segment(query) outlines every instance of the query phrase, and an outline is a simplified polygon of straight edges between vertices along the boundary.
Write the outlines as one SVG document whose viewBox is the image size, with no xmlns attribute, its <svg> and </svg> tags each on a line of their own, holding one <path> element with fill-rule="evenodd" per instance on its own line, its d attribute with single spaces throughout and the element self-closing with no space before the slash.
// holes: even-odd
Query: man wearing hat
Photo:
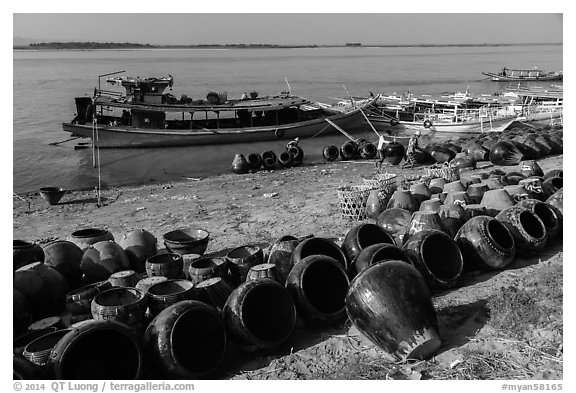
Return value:
<svg viewBox="0 0 576 393">
<path fill-rule="evenodd" d="M 408 143 L 408 145 L 406 153 L 406 161 L 403 165 L 402 168 L 403 168 L 407 165 L 411 165 L 411 169 L 413 168 L 415 163 L 416 163 L 416 151 L 419 150 L 418 141 L 421 135 L 421 131 L 420 130 L 416 130 L 414 134 L 410 139 Z"/>
</svg>

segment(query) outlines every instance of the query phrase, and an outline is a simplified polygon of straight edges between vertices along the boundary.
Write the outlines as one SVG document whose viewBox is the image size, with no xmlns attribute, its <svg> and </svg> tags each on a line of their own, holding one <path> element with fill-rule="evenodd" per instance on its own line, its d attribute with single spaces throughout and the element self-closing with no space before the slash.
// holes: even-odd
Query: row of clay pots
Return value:
<svg viewBox="0 0 576 393">
<path fill-rule="evenodd" d="M 323 149 L 322 154 L 326 161 L 336 161 L 340 156 L 342 160 L 351 160 L 359 158 L 366 159 L 372 159 L 376 157 L 378 152 L 376 146 L 372 143 L 363 139 L 359 139 L 357 140 L 351 140 L 347 141 L 339 148 L 334 145 L 325 146 Z"/>
<path fill-rule="evenodd" d="M 234 156 L 231 167 L 233 172 L 237 174 L 245 174 L 252 170 L 254 171 L 262 168 L 268 170 L 274 169 L 278 166 L 286 168 L 303 164 L 304 152 L 299 146 L 291 146 L 277 156 L 273 151 L 266 151 L 261 154 L 255 153 L 251 153 L 246 157 L 242 154 L 239 153 Z"/>
</svg>

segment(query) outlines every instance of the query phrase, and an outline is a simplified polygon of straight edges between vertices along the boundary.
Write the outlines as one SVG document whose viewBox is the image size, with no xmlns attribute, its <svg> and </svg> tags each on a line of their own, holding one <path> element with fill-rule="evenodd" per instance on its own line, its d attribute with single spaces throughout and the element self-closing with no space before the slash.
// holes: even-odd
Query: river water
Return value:
<svg viewBox="0 0 576 393">
<path fill-rule="evenodd" d="M 70 137 L 61 128 L 61 123 L 72 119 L 75 113 L 74 97 L 92 94 L 98 83 L 98 75 L 123 70 L 130 76 L 153 77 L 172 75 L 176 81 L 171 93 L 178 97 L 183 93 L 193 98 L 205 98 L 208 91 L 226 91 L 229 97 L 240 97 L 243 92 L 255 90 L 264 96 L 287 90 L 287 80 L 293 94 L 332 104 L 339 97 L 348 97 L 344 86 L 355 96 L 367 96 L 369 91 L 389 94 L 410 91 L 417 94 L 436 94 L 447 92 L 493 93 L 505 88 L 505 84 L 483 80 L 482 71 L 498 71 L 504 66 L 511 68 L 539 68 L 550 71 L 563 70 L 563 45 L 551 46 L 394 48 L 236 49 L 183 49 L 56 51 L 13 51 L 13 189 L 18 193 L 33 191 L 45 186 L 58 186 L 70 189 L 90 188 L 98 184 L 98 170 L 92 167 L 92 149 L 74 150 L 75 141 L 53 146 L 48 144 Z M 230 164 L 235 153 L 246 154 L 268 150 L 280 151 L 284 149 L 285 141 L 218 146 L 145 149 L 103 149 L 100 153 L 102 185 L 133 184 L 213 175 L 230 172 Z M 340 145 L 346 140 L 341 134 L 303 140 L 300 145 L 305 150 L 305 161 L 320 161 L 323 147 L 330 144 Z M 375 140 L 374 134 L 367 130 L 365 136 Z"/>
</svg>

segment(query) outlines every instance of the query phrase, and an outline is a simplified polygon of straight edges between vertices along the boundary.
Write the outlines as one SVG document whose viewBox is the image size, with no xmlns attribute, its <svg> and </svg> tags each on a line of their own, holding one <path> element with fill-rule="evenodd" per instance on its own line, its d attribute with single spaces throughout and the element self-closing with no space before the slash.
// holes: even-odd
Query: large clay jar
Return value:
<svg viewBox="0 0 576 393">
<path fill-rule="evenodd" d="M 129 327 L 113 321 L 86 321 L 78 326 L 71 328 L 54 347 L 47 366 L 54 378 L 58 380 L 133 380 L 142 378 L 144 356 L 139 341 Z"/>
<path fill-rule="evenodd" d="M 443 192 L 450 193 L 448 192 L 459 191 L 466 191 L 466 189 L 460 180 L 456 180 L 445 184 L 443 188 Z"/>
<path fill-rule="evenodd" d="M 428 288 L 421 274 L 413 267 L 407 263 L 400 261 L 386 261 L 371 266 L 361 272 L 351 283 L 346 299 L 346 310 L 349 318 L 359 331 L 379 347 L 394 355 L 398 360 L 417 359 L 424 359 L 429 357 L 437 351 L 441 344 L 438 329 L 437 317 Z"/>
<path fill-rule="evenodd" d="M 516 202 L 521 201 L 519 200 L 529 199 L 529 194 L 527 190 L 522 186 L 518 185 L 509 185 L 504 187 L 504 189 L 513 199 Z"/>
<path fill-rule="evenodd" d="M 392 236 L 396 245 L 401 246 L 404 242 L 404 237 L 408 228 L 412 216 L 412 212 L 398 208 L 393 208 L 386 210 L 380 214 L 377 220 L 377 224 L 385 230 L 388 234 Z"/>
<path fill-rule="evenodd" d="M 437 213 L 442 205 L 442 201 L 439 199 L 430 199 L 422 202 L 420 205 L 419 211 L 424 212 L 433 212 Z"/>
<path fill-rule="evenodd" d="M 273 170 L 277 163 L 277 158 L 276 154 L 272 151 L 266 151 L 262 153 L 263 167 L 265 169 L 271 170 L 272 168 Z"/>
<path fill-rule="evenodd" d="M 141 273 L 145 271 L 145 263 L 147 259 L 157 253 L 157 238 L 149 232 L 143 229 L 137 229 L 125 234 L 119 242 L 119 246 L 123 247 L 130 261 L 133 270 Z"/>
<path fill-rule="evenodd" d="M 482 184 L 486 185 L 489 189 L 490 190 L 501 189 L 505 186 L 504 185 L 500 180 L 500 176 L 496 176 L 498 177 L 491 177 L 487 179 L 482 180 L 481 183 Z"/>
<path fill-rule="evenodd" d="M 504 189 L 498 189 L 494 190 L 490 190 L 485 192 L 482 199 L 480 203 L 482 205 L 486 208 L 487 212 L 490 216 L 494 217 L 501 211 L 509 207 L 514 206 L 516 202 L 514 200 Z"/>
<path fill-rule="evenodd" d="M 248 161 L 246 159 L 243 154 L 237 153 L 239 154 L 236 154 L 232 162 L 231 167 L 232 171 L 237 174 L 247 174 L 250 168 Z"/>
<path fill-rule="evenodd" d="M 546 200 L 546 204 L 547 203 L 557 208 L 563 215 L 563 188 L 562 188 L 555 193 Z"/>
<path fill-rule="evenodd" d="M 534 199 L 526 199 L 517 203 L 517 206 L 523 207 L 530 210 L 540 218 L 544 225 L 546 230 L 547 236 L 549 242 L 553 240 L 561 233 L 562 227 L 562 215 L 554 207 L 547 203 Z"/>
<path fill-rule="evenodd" d="M 345 316 L 345 299 L 349 284 L 348 276 L 342 265 L 333 258 L 322 255 L 313 255 L 303 259 L 293 267 L 286 281 L 286 287 L 296 303 L 298 315 L 308 325 L 331 325 L 342 321 Z"/>
<path fill-rule="evenodd" d="M 251 267 L 247 275 L 246 280 L 263 279 L 271 279 L 278 282 L 278 275 L 276 265 L 272 264 L 264 263 Z"/>
<path fill-rule="evenodd" d="M 130 262 L 123 248 L 111 240 L 107 240 L 88 245 L 81 259 L 81 267 L 84 277 L 85 283 L 91 283 L 99 281 L 107 280 L 111 274 L 116 272 L 130 269 Z"/>
<path fill-rule="evenodd" d="M 410 187 L 410 191 L 417 203 L 419 207 L 423 201 L 430 199 L 430 198 L 432 194 L 426 183 L 422 182 L 414 184 Z"/>
<path fill-rule="evenodd" d="M 350 160 L 355 158 L 358 153 L 358 147 L 356 143 L 356 142 L 349 140 L 342 145 L 340 149 L 340 153 L 343 160 Z"/>
<path fill-rule="evenodd" d="M 469 204 L 464 206 L 463 206 L 465 214 L 464 219 L 465 223 L 467 221 L 473 217 L 480 216 L 486 216 L 488 215 L 487 211 L 485 207 L 479 204 Z"/>
<path fill-rule="evenodd" d="M 65 303 L 66 310 L 73 315 L 82 315 L 91 313 L 91 300 L 99 293 L 112 288 L 112 283 L 108 281 L 101 281 L 78 288 L 71 291 L 66 294 Z"/>
<path fill-rule="evenodd" d="M 524 157 L 522 152 L 517 148 L 515 144 L 507 141 L 501 140 L 494 145 L 491 149 L 489 155 L 489 161 L 495 165 L 507 166 L 511 166 L 518 165 Z"/>
<path fill-rule="evenodd" d="M 559 189 L 563 188 L 563 178 L 561 177 L 552 177 L 543 181 L 542 185 L 542 189 L 544 196 L 544 198 L 548 198 L 558 191 Z"/>
<path fill-rule="evenodd" d="M 556 177 L 563 178 L 563 169 L 552 169 L 544 174 L 544 180 L 548 180 L 547 179 Z"/>
<path fill-rule="evenodd" d="M 429 189 L 432 194 L 437 193 L 442 193 L 444 185 L 447 183 L 446 179 L 445 179 L 441 177 L 439 178 L 435 178 L 430 180 L 430 182 L 428 186 Z"/>
<path fill-rule="evenodd" d="M 297 238 L 287 235 L 289 236 L 284 236 L 275 241 L 269 248 L 266 262 L 272 264 L 276 265 L 279 278 L 279 282 L 284 283 L 292 267 L 291 259 L 292 253 L 299 243 L 300 242 Z"/>
<path fill-rule="evenodd" d="M 264 259 L 263 249 L 259 246 L 255 245 L 246 245 L 238 247 L 231 250 L 226 254 L 226 258 L 231 275 L 232 284 L 236 287 L 246 280 L 246 277 L 251 267 L 263 263 Z"/>
<path fill-rule="evenodd" d="M 211 307 L 199 301 L 188 300 L 179 302 L 168 307 L 155 317 L 146 330 L 143 340 L 144 346 L 150 360 L 159 372 L 160 377 L 170 379 L 204 379 L 217 373 L 226 359 L 228 340 L 224 324 L 219 314 Z"/>
<path fill-rule="evenodd" d="M 373 159 L 376 155 L 378 151 L 377 151 L 376 147 L 373 143 L 369 142 L 363 142 L 365 143 L 361 143 L 358 147 L 359 153 L 361 158 L 366 159 Z"/>
<path fill-rule="evenodd" d="M 543 187 L 542 188 L 543 182 L 543 178 L 535 176 L 533 177 L 529 177 L 525 179 L 519 181 L 518 185 L 523 187 L 527 190 L 528 194 L 531 198 L 537 199 L 543 201 L 546 199 Z"/>
<path fill-rule="evenodd" d="M 413 197 L 409 190 L 405 190 L 399 189 L 394 192 L 391 197 L 387 204 L 386 209 L 398 208 L 406 210 L 412 213 L 418 210 L 419 206 L 418 202 Z"/>
<path fill-rule="evenodd" d="M 469 176 L 462 176 L 460 177 L 460 181 L 463 185 L 466 190 L 468 190 L 469 186 L 473 184 L 476 184 L 481 183 L 481 179 L 480 179 L 476 176 L 472 177 L 474 176 L 467 175 Z"/>
<path fill-rule="evenodd" d="M 380 198 L 379 194 L 381 190 L 375 189 L 370 191 L 366 203 L 366 217 L 373 219 L 377 219 L 378 215 L 385 209 L 385 205 Z"/>
<path fill-rule="evenodd" d="M 384 243 L 393 244 L 395 243 L 393 237 L 385 230 L 380 226 L 376 224 L 366 223 L 362 223 L 353 227 L 348 231 L 342 244 L 342 248 L 350 264 L 355 259 L 364 248 L 374 244 Z"/>
<path fill-rule="evenodd" d="M 512 171 L 514 172 L 510 172 L 503 176 L 503 178 L 504 182 L 508 185 L 516 185 L 518 184 L 520 180 L 526 179 L 527 177 L 519 172 Z"/>
<path fill-rule="evenodd" d="M 52 351 L 56 345 L 70 330 L 68 329 L 64 329 L 60 330 L 57 330 L 43 335 L 31 341 L 24 349 L 22 355 L 30 362 L 40 366 L 45 366 L 51 356 Z"/>
<path fill-rule="evenodd" d="M 456 168 L 463 169 L 468 168 L 475 169 L 476 167 L 476 160 L 472 156 L 466 155 L 464 156 L 456 157 L 450 161 L 450 166 Z"/>
<path fill-rule="evenodd" d="M 545 226 L 538 216 L 528 209 L 520 206 L 513 206 L 501 211 L 496 217 L 499 221 L 503 223 L 510 232 L 514 238 L 517 255 L 526 257 L 535 255 L 542 251 L 546 244 L 547 240 L 547 236 Z"/>
<path fill-rule="evenodd" d="M 509 231 L 501 222 L 494 218 L 487 216 L 478 216 L 472 218 L 466 222 L 456 234 L 455 239 L 461 250 L 464 258 L 464 265 L 466 270 L 494 270 L 503 268 L 509 264 L 515 258 L 515 246 L 514 239 Z"/>
<path fill-rule="evenodd" d="M 164 244 L 170 252 L 182 255 L 187 254 L 196 254 L 203 255 L 207 249 L 210 237 L 210 233 L 207 230 L 194 228 L 181 228 L 163 234 Z"/>
<path fill-rule="evenodd" d="M 396 260 L 408 262 L 411 262 L 401 248 L 395 245 L 386 243 L 381 243 L 366 247 L 362 250 L 353 263 L 353 271 L 349 274 L 352 278 L 358 273 L 370 266 L 379 262 L 390 260 Z"/>
<path fill-rule="evenodd" d="M 141 274 L 136 272 L 133 270 L 125 270 L 114 273 L 109 277 L 108 282 L 110 282 L 112 286 L 117 287 L 134 287 L 141 278 Z"/>
<path fill-rule="evenodd" d="M 181 255 L 174 253 L 160 253 L 148 258 L 145 263 L 145 268 L 146 272 L 149 277 L 156 276 L 163 276 L 169 279 L 179 279 L 185 276 L 183 269 L 184 263 Z"/>
<path fill-rule="evenodd" d="M 412 264 L 421 272 L 424 278 L 432 290 L 444 290 L 454 287 L 463 270 L 463 259 L 462 254 L 458 246 L 452 237 L 443 232 L 436 230 L 426 230 L 418 233 L 408 239 L 403 248 L 403 250 L 410 259 Z"/>
<path fill-rule="evenodd" d="M 56 314 L 64 308 L 64 296 L 68 290 L 68 285 L 64 277 L 58 271 L 51 267 L 39 262 L 35 262 L 19 268 L 14 274 L 13 283 L 13 288 L 20 292 L 27 300 L 31 308 L 34 319 L 38 319 Z"/>
<path fill-rule="evenodd" d="M 247 161 L 249 165 L 249 168 L 253 170 L 259 170 L 262 165 L 262 158 L 260 154 L 256 153 L 252 153 L 247 156 Z"/>
<path fill-rule="evenodd" d="M 44 262 L 44 253 L 42 248 L 40 245 L 22 240 L 13 240 L 13 269 L 14 271 L 19 268 L 34 262 Z"/>
<path fill-rule="evenodd" d="M 89 247 L 87 246 L 103 241 L 110 240 L 114 241 L 114 237 L 111 232 L 107 230 L 98 228 L 86 228 L 73 232 L 67 240 L 68 240 L 80 247 L 83 252 Z"/>
<path fill-rule="evenodd" d="M 488 186 L 485 184 L 477 183 L 475 184 L 471 184 L 468 186 L 467 193 L 472 203 L 476 204 L 480 203 L 485 192 L 489 190 Z"/>
<path fill-rule="evenodd" d="M 527 161 L 523 161 L 520 165 L 520 172 L 526 176 L 528 177 L 533 176 L 544 176 L 543 170 L 541 168 L 535 160 L 525 160 Z"/>
<path fill-rule="evenodd" d="M 227 264 L 218 264 L 216 258 L 212 258 L 202 257 L 204 258 L 199 258 L 191 262 L 188 271 L 189 279 L 192 283 L 197 284 L 209 278 L 218 277 L 227 278 Z"/>
<path fill-rule="evenodd" d="M 325 160 L 330 161 L 334 161 L 338 159 L 339 155 L 339 151 L 338 147 L 333 145 L 330 145 L 323 148 L 323 156 Z"/>
<path fill-rule="evenodd" d="M 386 161 L 392 165 L 397 165 L 401 162 L 405 155 L 406 149 L 403 145 L 395 141 L 388 143 L 384 150 L 384 154 Z"/>
<path fill-rule="evenodd" d="M 110 320 L 122 323 L 141 331 L 147 304 L 147 298 L 143 292 L 135 288 L 118 287 L 114 287 L 98 294 L 94 297 L 91 303 L 91 311 L 93 319 L 98 320 Z"/>
<path fill-rule="evenodd" d="M 13 288 L 13 332 L 15 336 L 23 332 L 26 328 L 32 321 L 32 310 L 28 301 L 24 295 L 20 292 L 17 289 Z"/>
<path fill-rule="evenodd" d="M 444 205 L 457 204 L 463 206 L 467 204 L 471 203 L 471 201 L 466 191 L 453 191 L 448 193 L 444 201 Z"/>
<path fill-rule="evenodd" d="M 151 315 L 155 316 L 156 315 L 169 306 L 183 300 L 193 300 L 195 295 L 194 290 L 194 285 L 191 281 L 180 279 L 172 279 L 151 285 L 147 290 L 146 294 L 148 297 L 148 304 Z"/>
<path fill-rule="evenodd" d="M 479 144 L 474 142 L 470 143 L 465 144 L 465 149 L 468 154 L 468 156 L 475 161 L 483 161 L 488 159 L 489 157 L 489 152 L 483 147 Z"/>
<path fill-rule="evenodd" d="M 283 151 L 285 152 L 280 153 L 278 157 L 278 161 L 281 167 L 287 168 L 291 167 L 294 163 L 292 154 L 291 154 L 287 151 Z"/>
<path fill-rule="evenodd" d="M 236 340 L 242 349 L 247 352 L 254 352 L 269 353 L 286 343 L 293 334 L 297 320 L 295 304 L 287 289 L 273 280 L 263 279 L 259 280 L 250 280 L 243 283 L 231 293 L 222 311 L 223 319 L 228 331 Z"/>
<path fill-rule="evenodd" d="M 215 308 L 220 311 L 222 310 L 233 289 L 220 277 L 213 277 L 196 284 L 195 288 L 197 300 L 201 301 Z"/>
<path fill-rule="evenodd" d="M 45 255 L 44 263 L 47 265 L 52 267 L 61 273 L 67 281 L 71 289 L 77 288 L 81 284 L 82 274 L 81 263 L 83 252 L 77 245 L 69 241 L 57 240 L 48 244 L 43 247 L 43 251 Z"/>
<path fill-rule="evenodd" d="M 430 150 L 430 153 L 434 160 L 438 163 L 442 163 L 447 162 L 454 158 L 455 154 L 453 151 L 444 146 L 440 145 L 435 145 L 437 146 L 433 146 Z"/>
<path fill-rule="evenodd" d="M 466 213 L 463 207 L 459 204 L 445 204 L 440 207 L 438 214 L 441 220 L 444 225 L 448 230 L 448 234 L 453 238 L 457 232 L 464 223 L 466 219 Z"/>
<path fill-rule="evenodd" d="M 443 223 L 438 213 L 432 212 L 421 212 L 419 211 L 414 213 L 411 220 L 406 234 L 404 239 L 405 243 L 409 238 L 418 233 L 425 230 L 432 230 L 432 229 L 441 231 L 449 235 L 451 235 L 450 231 Z"/>
<path fill-rule="evenodd" d="M 322 255 L 330 257 L 338 261 L 346 270 L 352 260 L 348 260 L 345 253 L 333 240 L 319 237 L 312 237 L 300 242 L 294 250 L 291 259 L 291 265 L 294 266 L 307 257 L 313 255 Z"/>
<path fill-rule="evenodd" d="M 36 339 L 54 331 L 59 330 L 55 327 L 48 327 L 48 328 L 36 330 L 29 330 L 22 334 L 14 338 L 13 343 L 13 354 L 18 355 L 22 355 L 24 350 L 27 345 Z"/>
</svg>

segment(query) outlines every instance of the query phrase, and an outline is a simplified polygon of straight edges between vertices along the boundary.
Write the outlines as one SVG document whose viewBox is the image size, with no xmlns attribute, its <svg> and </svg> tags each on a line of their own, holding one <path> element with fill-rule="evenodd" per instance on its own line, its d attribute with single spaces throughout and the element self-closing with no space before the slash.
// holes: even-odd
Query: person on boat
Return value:
<svg viewBox="0 0 576 393">
<path fill-rule="evenodd" d="M 420 150 L 418 144 L 418 140 L 421 135 L 421 130 L 416 130 L 413 136 L 409 140 L 407 149 L 406 154 L 406 161 L 403 165 L 402 168 L 409 165 L 413 168 L 416 161 L 416 152 Z"/>
<path fill-rule="evenodd" d="M 245 92 L 244 92 L 241 97 L 241 100 L 248 100 L 249 98 L 248 94 Z"/>
<path fill-rule="evenodd" d="M 506 69 L 507 71 L 506 67 L 503 67 L 502 72 L 502 76 L 506 76 Z"/>
<path fill-rule="evenodd" d="M 299 142 L 299 137 L 296 137 L 295 139 L 289 142 L 288 143 L 286 146 L 287 149 L 290 149 L 292 147 L 297 147 Z"/>
</svg>

